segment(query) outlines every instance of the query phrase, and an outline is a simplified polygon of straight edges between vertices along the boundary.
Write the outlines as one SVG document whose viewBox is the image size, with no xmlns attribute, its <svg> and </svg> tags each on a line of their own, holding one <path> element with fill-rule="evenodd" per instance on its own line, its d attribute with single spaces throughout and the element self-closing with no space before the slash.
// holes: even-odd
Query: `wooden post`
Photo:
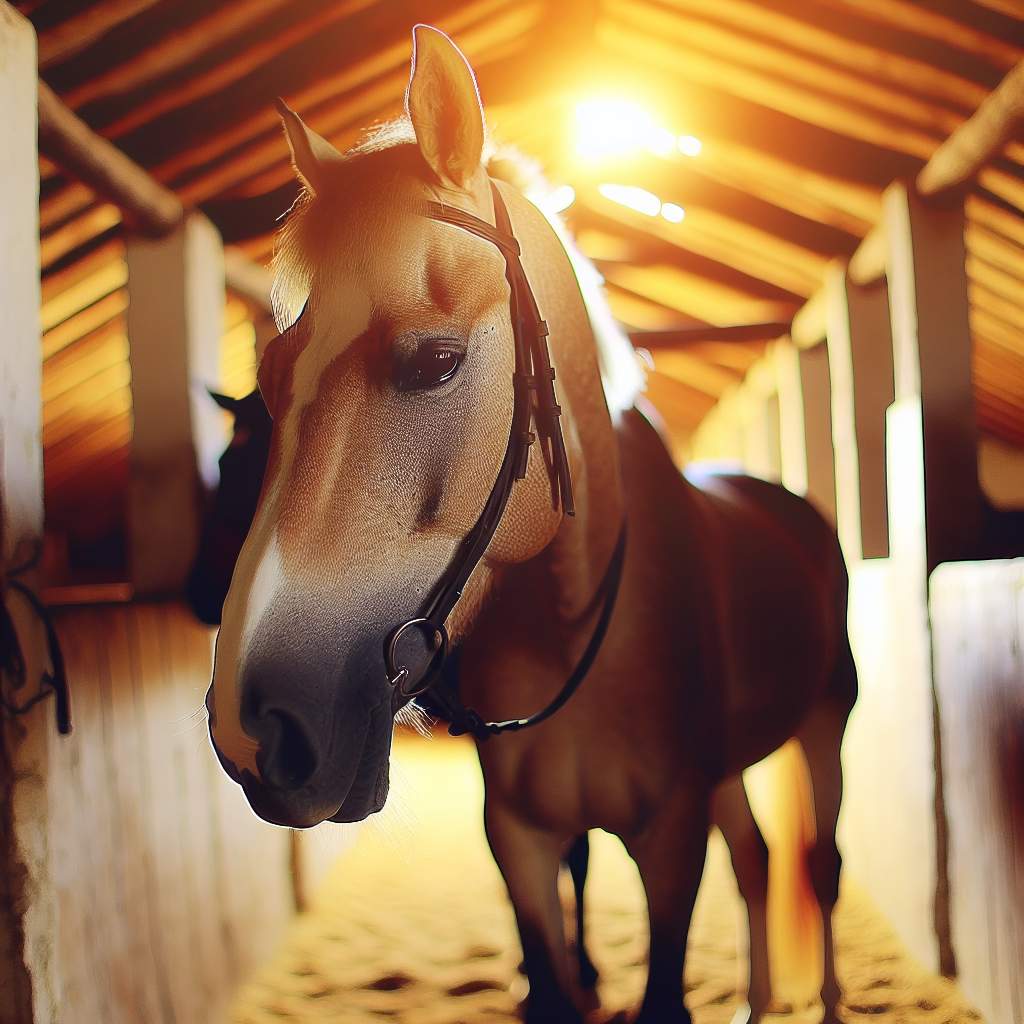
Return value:
<svg viewBox="0 0 1024 1024">
<path fill-rule="evenodd" d="M 835 472 L 832 437 L 829 357 L 823 345 L 803 350 L 788 342 L 781 342 L 771 354 L 777 381 L 779 405 L 779 425 L 781 448 L 781 480 L 789 490 L 805 496 L 831 522 L 835 522 Z"/>
<path fill-rule="evenodd" d="M 133 239 L 127 245 L 129 303 L 127 321 L 131 363 L 134 423 L 130 487 L 130 548 L 132 581 L 138 594 L 174 593 L 184 581 L 198 541 L 199 481 L 214 482 L 217 456 L 225 440 L 215 407 L 205 393 L 205 386 L 217 384 L 224 303 L 224 262 L 220 237 L 211 223 L 202 215 L 192 214 L 173 234 L 157 241 Z"/>
<path fill-rule="evenodd" d="M 36 146 L 36 38 L 31 24 L 6 3 L 0 1 L 0 108 L 4 113 L 4 144 L 0 149 L 0 293 L 0 530 L 2 567 L 9 568 L 42 537 L 41 371 L 38 206 L 38 160 Z M 57 1019 L 54 951 L 56 927 L 55 898 L 49 859 L 47 766 L 53 726 L 53 699 L 40 702 L 30 713 L 16 719 L 0 718 L 0 1024 L 18 1024 Z M 15 690 L 15 680 L 0 673 L 5 698 L 20 705 L 37 692 L 45 661 L 41 626 L 17 593 L 0 593 L 10 613 L 27 666 L 23 685 Z M 32 587 L 32 573 L 20 578 Z"/>
<path fill-rule="evenodd" d="M 948 838 L 943 772 L 942 715 L 932 673 L 932 639 L 926 615 L 930 573 L 941 563 L 974 558 L 980 548 L 983 508 L 977 470 L 977 432 L 974 411 L 962 200 L 936 206 L 898 182 L 887 189 L 883 204 L 894 359 L 894 402 L 887 414 L 889 521 L 893 636 L 890 649 L 898 669 L 899 692 L 875 698 L 875 711 L 901 730 L 901 756 L 917 751 L 899 774 L 904 780 L 900 794 L 890 785 L 885 791 L 916 834 L 932 830 L 926 845 L 914 855 L 916 896 L 909 885 L 893 896 L 892 911 L 905 941 L 918 959 L 947 973 L 955 972 L 950 916 Z M 929 897 L 931 914 L 923 914 L 922 894 Z"/>
<path fill-rule="evenodd" d="M 762 358 L 750 368 L 737 396 L 741 400 L 739 405 L 743 432 L 743 462 L 747 471 L 764 479 L 778 482 L 781 478 L 780 424 L 779 398 L 774 367 L 770 359 Z"/>
<path fill-rule="evenodd" d="M 804 494 L 830 522 L 835 522 L 835 482 L 831 419 L 829 355 L 823 346 L 797 352 L 797 385 L 799 389 L 799 407 L 803 430 Z"/>
<path fill-rule="evenodd" d="M 831 373 L 831 401 L 836 473 L 837 528 L 848 561 L 887 556 L 889 551 L 885 448 L 885 415 L 894 398 L 892 341 L 887 287 L 884 281 L 868 286 L 856 285 L 841 267 L 832 267 L 826 280 L 828 353 Z"/>
<path fill-rule="evenodd" d="M 977 469 L 977 434 L 971 366 L 971 338 L 969 326 L 963 203 L 929 205 L 902 183 L 892 184 L 884 195 L 884 214 L 889 245 L 888 272 L 894 357 L 894 387 L 896 401 L 920 399 L 925 494 L 926 564 L 928 573 L 941 562 L 969 558 L 977 554 L 981 535 L 983 509 Z"/>
</svg>

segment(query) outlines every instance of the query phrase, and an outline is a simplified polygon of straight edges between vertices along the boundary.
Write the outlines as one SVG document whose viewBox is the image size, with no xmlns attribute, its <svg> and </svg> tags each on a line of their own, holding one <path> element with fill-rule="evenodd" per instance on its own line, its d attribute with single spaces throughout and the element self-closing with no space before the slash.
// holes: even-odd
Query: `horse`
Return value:
<svg viewBox="0 0 1024 1024">
<path fill-rule="evenodd" d="M 237 559 L 254 518 L 269 454 L 272 422 L 260 393 L 257 389 L 239 399 L 212 390 L 208 390 L 211 400 L 234 417 L 231 440 L 219 459 L 219 480 L 204 515 L 199 548 L 190 571 L 186 587 L 186 600 L 198 620 L 208 625 L 220 625 L 223 606 Z M 576 918 L 575 950 L 580 984 L 588 991 L 595 990 L 599 975 L 585 945 L 584 895 L 589 866 L 590 845 L 588 835 L 584 832 L 572 843 L 562 861 L 570 876 L 575 896 Z M 443 711 L 430 705 L 429 699 L 420 699 L 421 708 L 431 715 L 439 715 Z"/>
<path fill-rule="evenodd" d="M 556 883 L 561 857 L 576 837 L 595 827 L 617 835 L 637 865 L 647 897 L 650 946 L 639 1024 L 689 1022 L 682 982 L 687 936 L 712 821 L 725 835 L 747 909 L 752 966 L 742 1020 L 760 1020 L 772 1003 L 766 932 L 767 849 L 750 809 L 740 773 L 795 736 L 803 748 L 811 782 L 817 834 L 806 861 L 824 926 L 823 1022 L 836 1024 L 839 990 L 830 929 L 842 861 L 834 838 L 842 790 L 840 745 L 858 686 L 846 628 L 847 574 L 835 532 L 808 503 L 773 484 L 738 475 L 678 472 L 638 392 L 626 401 L 609 368 L 628 362 L 584 299 L 569 249 L 549 218 L 519 191 L 487 174 L 492 155 L 474 72 L 453 42 L 434 28 L 418 25 L 403 117 L 379 126 L 343 155 L 282 103 L 278 104 L 302 193 L 278 240 L 275 293 L 282 333 L 264 351 L 257 378 L 274 423 L 262 493 L 225 600 L 207 703 L 214 751 L 259 816 L 290 828 L 364 819 L 385 804 L 394 714 L 425 690 L 450 708 L 453 727 L 475 738 L 485 785 L 484 830 L 514 908 L 530 988 L 524 1011 L 528 1023 L 582 1021 L 578 981 L 565 936 Z M 444 688 L 440 663 L 456 647 L 460 664 L 458 694 Z"/>
<path fill-rule="evenodd" d="M 255 514 L 269 453 L 272 421 L 258 389 L 238 399 L 210 390 L 209 395 L 216 404 L 233 416 L 231 441 L 219 458 L 219 483 L 205 505 L 199 544 L 185 587 L 185 598 L 198 620 L 209 625 L 220 625 L 223 603 L 229 589 L 232 573 Z"/>
</svg>

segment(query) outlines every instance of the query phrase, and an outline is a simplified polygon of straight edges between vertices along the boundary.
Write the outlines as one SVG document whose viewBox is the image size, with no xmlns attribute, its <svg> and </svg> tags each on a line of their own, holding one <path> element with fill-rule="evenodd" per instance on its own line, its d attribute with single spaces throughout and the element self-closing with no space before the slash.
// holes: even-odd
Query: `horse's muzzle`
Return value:
<svg viewBox="0 0 1024 1024">
<path fill-rule="evenodd" d="M 258 745 L 255 757 L 256 771 L 240 770 L 218 746 L 211 730 L 214 749 L 225 772 L 241 786 L 254 812 L 269 823 L 294 828 L 309 828 L 326 821 L 358 821 L 381 809 L 388 792 L 388 764 L 393 726 L 388 692 L 381 692 L 381 699 L 373 708 L 358 700 L 334 714 L 325 714 L 313 705 L 273 698 L 273 690 L 283 696 L 282 688 L 250 686 L 239 716 L 243 729 Z"/>
</svg>

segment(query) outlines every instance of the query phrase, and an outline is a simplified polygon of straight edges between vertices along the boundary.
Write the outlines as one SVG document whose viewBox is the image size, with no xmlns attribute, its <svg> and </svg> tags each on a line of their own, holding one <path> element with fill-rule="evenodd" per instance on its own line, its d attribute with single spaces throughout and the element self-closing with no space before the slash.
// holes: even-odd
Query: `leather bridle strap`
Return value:
<svg viewBox="0 0 1024 1024">
<path fill-rule="evenodd" d="M 624 524 L 618 536 L 615 548 L 597 594 L 601 599 L 601 610 L 593 632 L 574 669 L 556 696 L 541 710 L 527 717 L 500 721 L 486 721 L 474 710 L 465 706 L 454 692 L 447 691 L 435 686 L 430 694 L 443 709 L 450 722 L 449 731 L 452 735 L 470 734 L 481 741 L 502 733 L 519 731 L 537 725 L 551 717 L 569 701 L 587 675 L 601 648 L 616 602 L 623 570 L 626 540 L 626 530 Z"/>
<path fill-rule="evenodd" d="M 408 699 L 432 689 L 434 698 L 449 714 L 452 733 L 472 732 L 480 738 L 533 725 L 557 711 L 578 686 L 598 651 L 618 590 L 625 536 L 623 530 L 601 588 L 606 602 L 601 618 L 579 665 L 555 701 L 537 715 L 504 723 L 486 723 L 474 712 L 464 707 L 454 693 L 442 693 L 436 684 L 449 647 L 446 621 L 497 530 L 515 482 L 526 475 L 530 448 L 535 438 L 530 426 L 535 422 L 551 475 L 553 503 L 568 515 L 575 514 L 568 461 L 559 421 L 560 411 L 554 388 L 555 376 L 547 346 L 548 327 L 541 317 L 520 258 L 520 246 L 512 232 L 510 219 L 501 194 L 492 180 L 491 185 L 496 223 L 495 227 L 469 213 L 437 202 L 427 202 L 421 211 L 427 218 L 456 226 L 495 245 L 504 255 L 510 292 L 510 314 L 514 340 L 513 409 L 508 443 L 495 482 L 477 522 L 461 543 L 449 567 L 439 581 L 420 616 L 396 626 L 384 641 L 384 655 L 388 678 L 396 690 L 396 697 Z M 399 640 L 411 629 L 421 630 L 433 643 L 433 662 L 421 681 L 408 685 L 409 669 L 397 663 Z"/>
<path fill-rule="evenodd" d="M 493 180 L 491 186 L 496 223 L 495 227 L 462 210 L 436 202 L 426 202 L 425 214 L 427 218 L 451 224 L 491 242 L 502 251 L 506 261 L 506 276 L 510 289 L 510 311 L 516 354 L 516 366 L 513 378 L 515 410 L 532 412 L 542 441 L 550 446 L 553 500 L 556 509 L 560 504 L 567 515 L 575 515 L 569 467 L 559 421 L 561 411 L 554 389 L 555 373 L 551 365 L 547 342 L 548 326 L 541 316 L 521 260 L 521 248 L 513 233 L 507 208 Z M 519 433 L 518 446 L 521 460 L 515 467 L 515 479 L 522 479 L 526 473 L 529 449 L 535 438 L 527 427 Z M 516 438 L 510 436 L 510 445 Z"/>
</svg>

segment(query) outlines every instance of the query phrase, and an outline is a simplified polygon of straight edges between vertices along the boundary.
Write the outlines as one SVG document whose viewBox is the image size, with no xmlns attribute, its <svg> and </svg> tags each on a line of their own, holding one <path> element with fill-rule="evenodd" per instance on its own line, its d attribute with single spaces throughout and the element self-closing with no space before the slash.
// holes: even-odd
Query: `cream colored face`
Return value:
<svg viewBox="0 0 1024 1024">
<path fill-rule="evenodd" d="M 260 385 L 275 421 L 261 500 L 225 602 L 208 705 L 215 748 L 227 772 L 242 784 L 253 808 L 266 819 L 294 826 L 361 818 L 381 807 L 387 792 L 393 703 L 383 658 L 383 641 L 395 625 L 417 615 L 487 501 L 507 444 L 512 408 L 513 345 L 503 256 L 490 244 L 450 225 L 431 222 L 416 212 L 430 196 L 494 223 L 489 186 L 482 164 L 483 116 L 473 72 L 451 40 L 433 28 L 416 26 L 406 121 L 395 123 L 393 135 L 343 157 L 281 103 L 279 107 L 306 202 L 285 228 L 283 270 L 301 278 L 308 301 L 302 319 L 266 349 L 260 366 Z M 454 640 L 466 628 L 501 564 L 531 558 L 551 541 L 559 524 L 542 458 L 534 458 L 526 479 L 518 483 L 494 539 L 447 624 Z"/>
<path fill-rule="evenodd" d="M 225 602 L 212 691 L 212 730 L 216 747 L 260 814 L 277 821 L 364 817 L 383 803 L 392 715 L 382 651 L 384 638 L 396 624 L 417 615 L 486 503 L 507 445 L 512 410 L 513 347 L 504 259 L 495 247 L 453 226 L 432 222 L 411 211 L 424 186 L 412 179 L 406 183 L 408 201 L 377 208 L 364 200 L 359 217 L 332 236 L 332 258 L 315 269 L 308 306 L 298 323 L 268 347 L 260 368 L 260 383 L 275 421 L 262 498 Z M 543 459 L 534 458 L 526 480 L 518 484 L 494 541 L 449 623 L 454 640 L 466 626 L 501 563 L 528 559 L 549 543 L 559 524 Z M 319 199 L 303 215 L 316 225 Z M 490 202 L 476 215 L 491 217 Z"/>
</svg>

